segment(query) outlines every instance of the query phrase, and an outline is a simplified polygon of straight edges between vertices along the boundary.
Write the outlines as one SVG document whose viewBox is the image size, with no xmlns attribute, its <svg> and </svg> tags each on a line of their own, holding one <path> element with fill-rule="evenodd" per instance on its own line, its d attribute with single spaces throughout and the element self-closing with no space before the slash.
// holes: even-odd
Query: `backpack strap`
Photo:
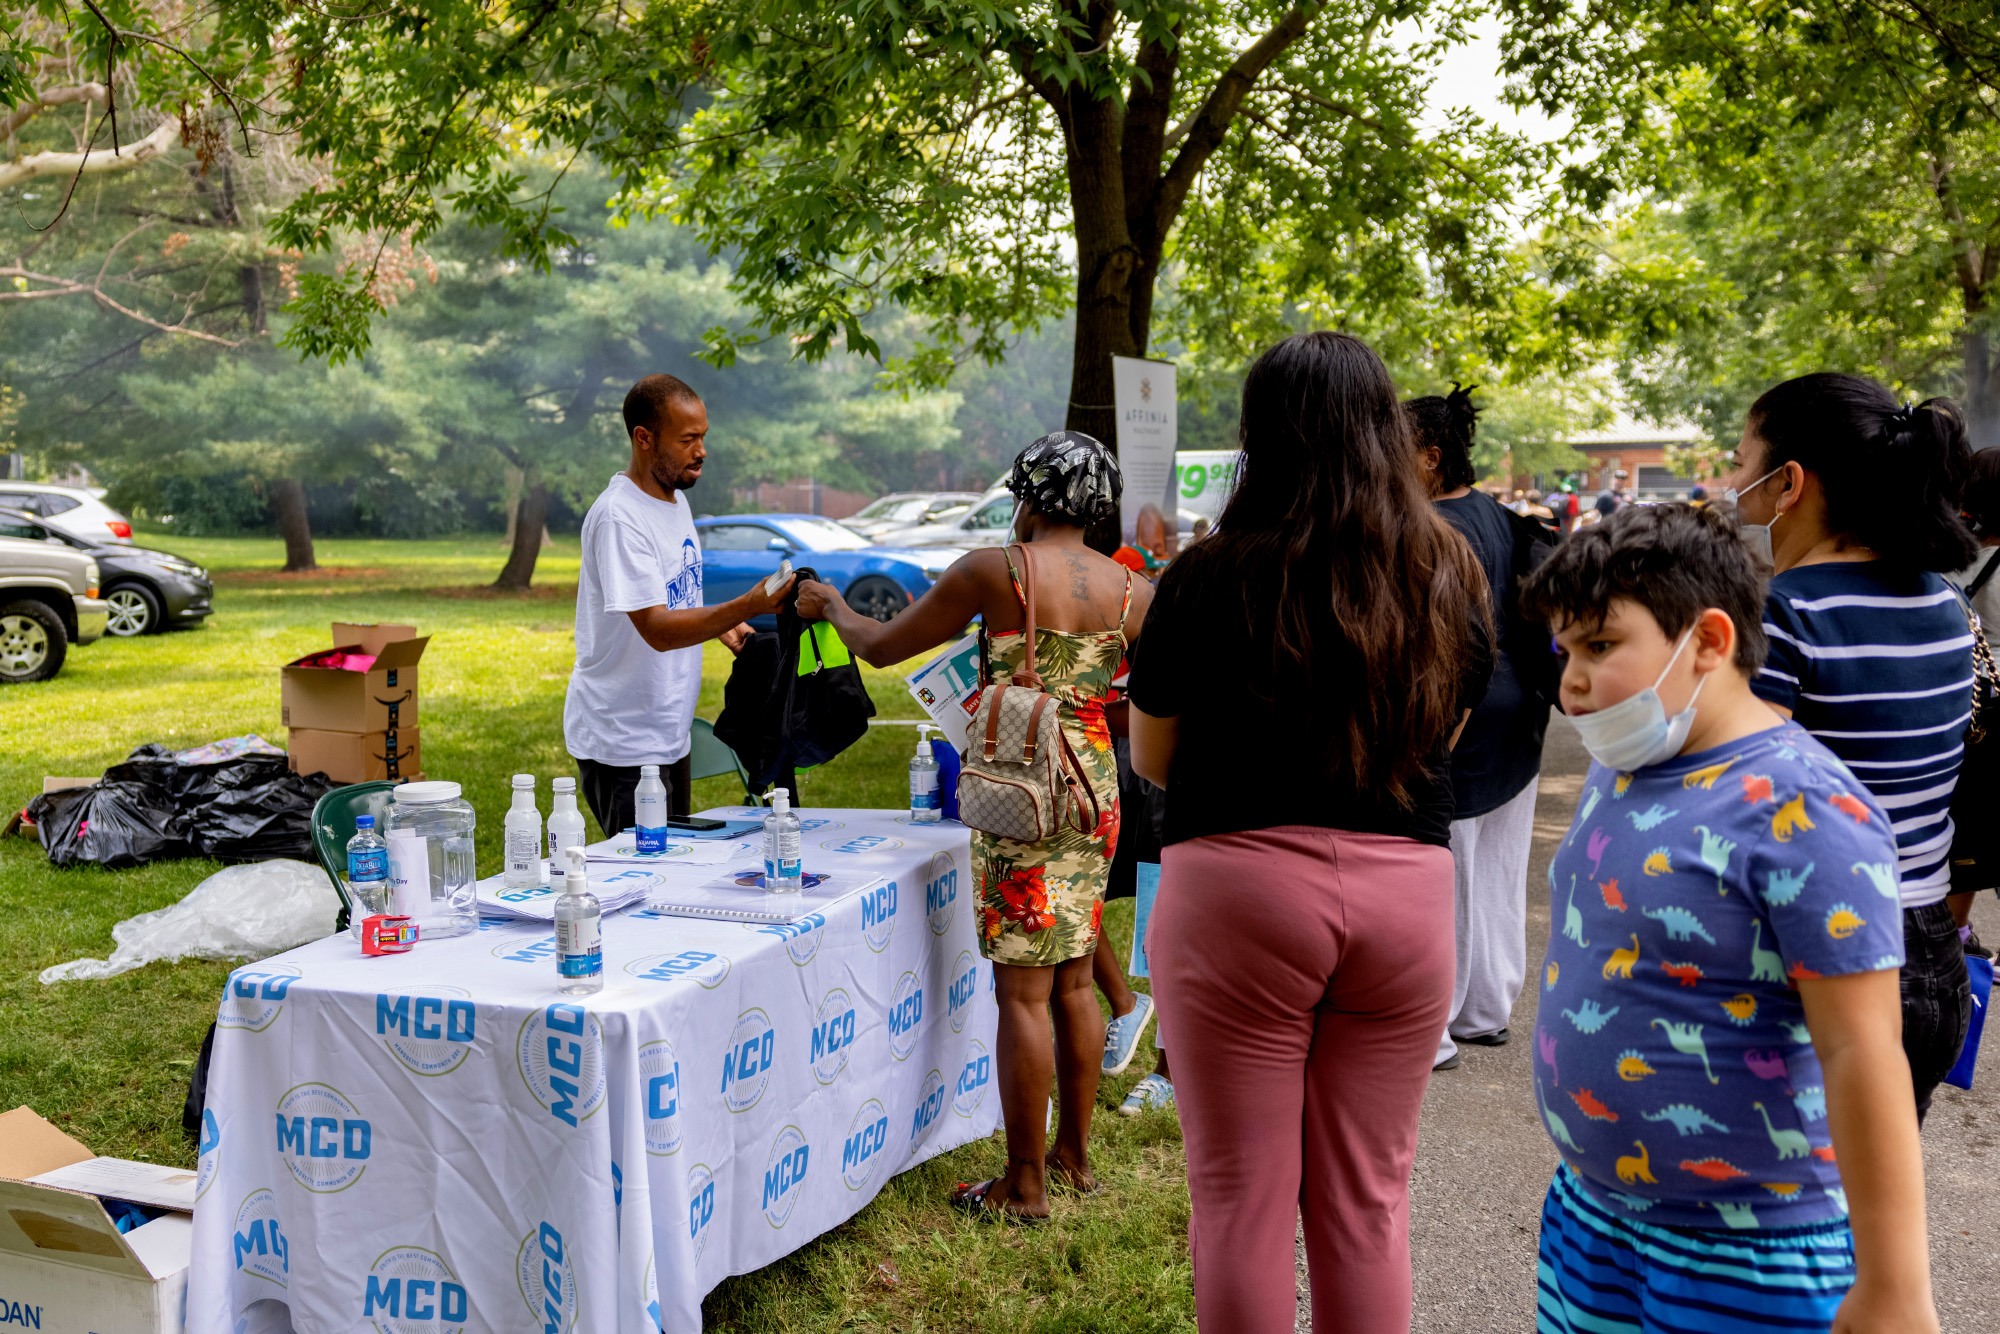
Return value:
<svg viewBox="0 0 2000 1334">
<path fill-rule="evenodd" d="M 1118 630 L 1122 639 L 1129 644 L 1129 640 L 1125 635 L 1125 629 L 1130 607 L 1132 592 L 1132 572 L 1128 567 L 1125 571 L 1125 586 Z"/>
<path fill-rule="evenodd" d="M 1037 631 L 1035 611 L 1035 582 L 1032 569 L 1032 561 L 1027 544 L 1020 544 L 1021 562 L 1019 569 L 1020 585 L 1025 621 L 1023 632 L 1024 662 L 1022 670 L 1013 674 L 1014 683 L 1036 689 L 1044 689 L 1041 675 L 1035 670 Z M 1024 675 L 1029 681 L 1020 680 Z"/>
</svg>

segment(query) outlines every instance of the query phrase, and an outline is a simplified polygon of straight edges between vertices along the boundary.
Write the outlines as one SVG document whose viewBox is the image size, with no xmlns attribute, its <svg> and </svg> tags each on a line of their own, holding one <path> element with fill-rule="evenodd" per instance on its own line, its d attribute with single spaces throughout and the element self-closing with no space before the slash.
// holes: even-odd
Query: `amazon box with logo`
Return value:
<svg viewBox="0 0 2000 1334">
<path fill-rule="evenodd" d="M 98 1156 L 24 1106 L 0 1115 L 0 1326 L 79 1334 L 180 1334 L 183 1330 L 196 1172 Z"/>
<path fill-rule="evenodd" d="M 301 773 L 324 772 L 338 782 L 349 783 L 383 779 L 406 780 L 420 774 L 419 735 L 419 662 L 429 641 L 409 625 L 336 623 L 332 627 L 333 647 L 307 655 L 283 667 L 281 675 L 282 722 L 290 729 L 291 768 Z"/>
</svg>

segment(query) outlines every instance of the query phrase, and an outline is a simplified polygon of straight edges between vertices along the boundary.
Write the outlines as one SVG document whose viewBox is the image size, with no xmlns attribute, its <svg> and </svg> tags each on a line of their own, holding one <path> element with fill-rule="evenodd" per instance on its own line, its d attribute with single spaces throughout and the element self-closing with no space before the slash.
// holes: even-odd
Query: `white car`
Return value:
<svg viewBox="0 0 2000 1334">
<path fill-rule="evenodd" d="M 904 548 L 944 547 L 971 548 L 1004 545 L 1016 509 L 1014 497 L 1001 487 L 986 492 L 968 507 L 935 516 L 932 522 L 891 529 L 873 534 L 872 539 L 877 545 Z"/>
<path fill-rule="evenodd" d="M 930 492 L 895 493 L 881 498 L 841 522 L 846 527 L 862 536 L 871 538 L 881 532 L 929 522 L 944 512 L 964 507 L 980 498 L 976 493 Z"/>
<path fill-rule="evenodd" d="M 132 526 L 127 518 L 88 493 L 73 487 L 21 481 L 0 481 L 0 505 L 38 516 L 46 526 L 87 541 L 128 543 L 132 542 Z"/>
</svg>

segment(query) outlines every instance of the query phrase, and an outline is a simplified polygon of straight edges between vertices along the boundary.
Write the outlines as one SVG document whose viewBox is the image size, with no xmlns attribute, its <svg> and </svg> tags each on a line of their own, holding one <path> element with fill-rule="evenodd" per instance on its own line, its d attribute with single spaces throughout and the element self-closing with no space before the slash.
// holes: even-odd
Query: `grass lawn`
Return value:
<svg viewBox="0 0 2000 1334">
<path fill-rule="evenodd" d="M 499 596 L 484 589 L 506 555 L 498 539 L 318 542 L 319 572 L 285 576 L 277 540 L 140 537 L 209 566 L 217 580 L 216 615 L 201 629 L 76 649 L 55 681 L 0 690 L 0 725 L 14 740 L 0 755 L 0 799 L 19 809 L 49 775 L 94 775 L 149 740 L 181 747 L 252 731 L 282 744 L 277 666 L 327 643 L 332 620 L 409 622 L 434 638 L 422 664 L 422 743 L 425 774 L 461 782 L 480 815 L 480 874 L 499 870 L 498 826 L 512 772 L 573 773 L 562 742 L 561 709 L 570 666 L 577 549 L 565 541 L 543 554 L 532 593 Z M 1109 1113 L 1151 1062 L 1144 1055 L 1123 1078 L 1104 1084 L 1092 1142 L 1102 1195 L 1058 1202 L 1049 1227 L 997 1228 L 958 1218 L 943 1203 L 952 1183 L 995 1175 L 1005 1163 L 999 1140 L 968 1146 L 899 1177 L 858 1218 L 761 1272 L 725 1282 L 706 1302 L 708 1328 L 729 1331 L 921 1330 L 1164 1331 L 1195 1328 L 1185 1233 L 1187 1202 L 1177 1121 L 1159 1112 L 1130 1122 Z M 229 964 L 157 964 L 105 981 L 40 985 L 42 968 L 82 956 L 108 957 L 115 922 L 178 901 L 218 864 L 192 860 L 123 871 L 53 870 L 31 839 L 0 843 L 0 1109 L 27 1103 L 100 1153 L 193 1167 L 195 1154 L 179 1123 L 189 1073 Z M 912 731 L 880 727 L 833 763 L 802 779 L 805 806 L 901 807 Z M 880 717 L 921 717 L 896 674 L 863 668 Z M 713 644 L 707 651 L 700 714 L 716 717 L 730 658 Z M 733 779 L 698 781 L 694 809 L 738 801 Z M 1131 903 L 1110 905 L 1104 921 L 1122 950 L 1130 949 Z"/>
</svg>

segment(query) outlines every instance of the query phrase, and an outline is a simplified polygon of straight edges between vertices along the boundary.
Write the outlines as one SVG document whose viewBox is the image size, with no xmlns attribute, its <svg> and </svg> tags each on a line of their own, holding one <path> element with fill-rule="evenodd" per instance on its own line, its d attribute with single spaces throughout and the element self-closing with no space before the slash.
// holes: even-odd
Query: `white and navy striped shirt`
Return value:
<svg viewBox="0 0 2000 1334">
<path fill-rule="evenodd" d="M 1791 710 L 1795 719 L 1848 766 L 1888 813 L 1899 847 L 1901 900 L 1905 909 L 1942 901 L 1949 887 L 1949 855 L 1954 831 L 1949 809 L 1963 755 L 1973 681 L 1972 638 L 1962 597 L 1941 575 L 1872 562 L 1818 564 L 1789 570 L 1773 578 L 1764 611 L 1771 654 L 1753 685 L 1758 696 Z"/>
</svg>

